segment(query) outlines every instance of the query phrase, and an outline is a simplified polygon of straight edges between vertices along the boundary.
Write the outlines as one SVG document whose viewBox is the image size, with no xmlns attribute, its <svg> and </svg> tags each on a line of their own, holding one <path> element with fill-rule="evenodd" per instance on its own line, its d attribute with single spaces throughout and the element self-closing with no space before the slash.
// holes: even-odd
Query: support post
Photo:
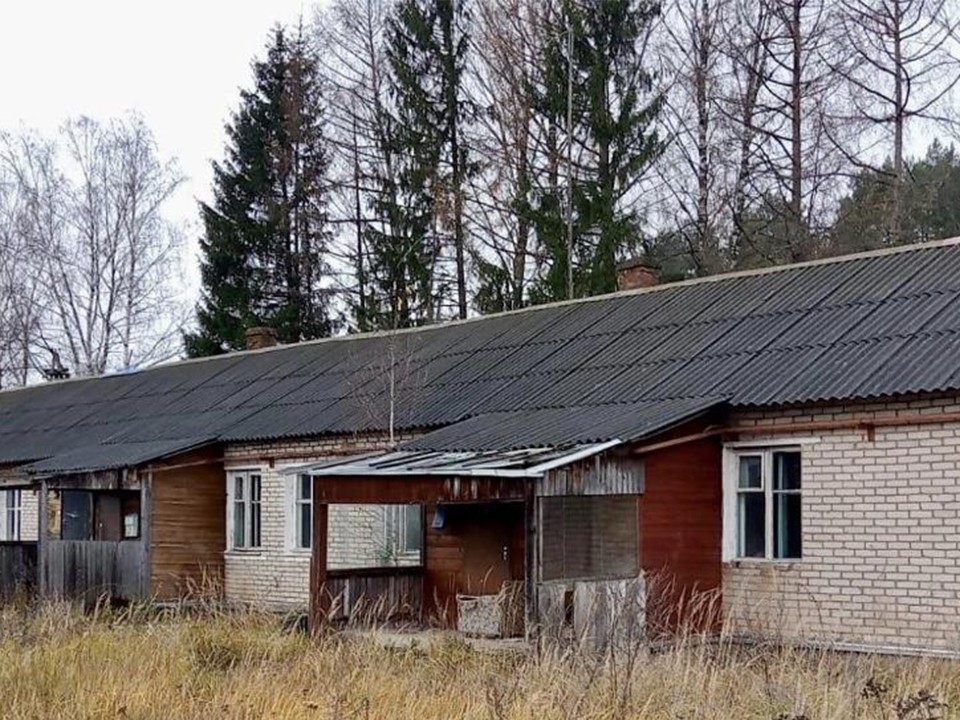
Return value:
<svg viewBox="0 0 960 720">
<path fill-rule="evenodd" d="M 40 599 L 45 599 L 48 591 L 46 585 L 46 552 L 48 536 L 48 493 L 46 479 L 41 479 L 40 484 L 39 511 L 38 524 L 37 565 L 36 569 L 37 575 L 37 586 Z"/>
<path fill-rule="evenodd" d="M 536 641 L 539 635 L 538 621 L 537 578 L 539 574 L 538 551 L 537 504 L 535 483 L 529 482 L 526 489 L 524 507 L 524 549 L 525 555 L 524 574 L 525 608 L 525 635 L 528 641 Z"/>
<path fill-rule="evenodd" d="M 152 538 L 152 495 L 153 473 L 152 468 L 147 470 L 145 478 L 141 478 L 141 485 L 140 532 L 140 541 L 143 545 L 142 564 L 140 570 L 140 599 L 148 599 L 152 597 L 152 554 L 151 550 Z"/>
<path fill-rule="evenodd" d="M 325 586 L 327 582 L 327 565 L 328 525 L 329 505 L 325 503 L 319 503 L 314 505 L 313 532 L 313 546 L 311 558 L 310 585 L 310 607 L 309 628 L 312 635 L 318 633 L 326 621 L 330 608 L 330 598 Z M 314 497 L 317 496 L 316 485 L 320 482 L 314 478 Z"/>
</svg>

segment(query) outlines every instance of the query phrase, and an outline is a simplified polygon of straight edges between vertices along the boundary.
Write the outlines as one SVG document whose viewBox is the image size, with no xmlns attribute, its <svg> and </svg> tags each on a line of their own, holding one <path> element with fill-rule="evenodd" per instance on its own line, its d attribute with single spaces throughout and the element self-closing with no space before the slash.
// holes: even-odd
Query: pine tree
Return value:
<svg viewBox="0 0 960 720">
<path fill-rule="evenodd" d="M 469 40 L 466 30 L 467 17 L 462 0 L 400 0 L 388 24 L 387 44 L 392 110 L 381 143 L 392 159 L 389 177 L 378 178 L 379 192 L 373 208 L 384 221 L 368 235 L 373 257 L 371 276 L 379 289 L 380 325 L 399 327 L 437 320 L 450 284 L 443 271 L 448 252 L 452 252 L 458 316 L 467 316 L 466 242 L 463 221 L 463 187 L 469 170 L 461 129 L 470 111 L 461 88 Z"/>
<path fill-rule="evenodd" d="M 564 148 L 571 137 L 573 162 L 572 185 L 543 195 L 536 222 L 551 255 L 552 267 L 533 294 L 534 301 L 566 298 L 566 263 L 574 262 L 574 295 L 591 295 L 616 290 L 616 261 L 639 247 L 642 219 L 636 205 L 642 179 L 663 148 L 654 126 L 662 106 L 662 97 L 653 91 L 653 76 L 645 66 L 645 41 L 659 12 L 659 4 L 648 0 L 563 0 L 549 30 L 552 40 L 547 53 L 541 107 L 562 137 L 557 144 Z M 556 228 L 565 226 L 567 193 L 572 194 L 574 258 L 567 258 L 566 234 L 556 235 Z M 566 111 L 572 83 L 572 126 L 567 128 Z M 565 184 L 565 171 L 560 169 L 554 188 Z M 568 33 L 573 34 L 572 55 L 567 51 Z"/>
<path fill-rule="evenodd" d="M 200 205 L 205 234 L 201 240 L 203 292 L 197 310 L 198 332 L 185 335 L 186 350 L 193 357 L 244 348 L 244 329 L 262 324 L 272 328 L 281 342 L 292 342 L 329 335 L 334 324 L 322 282 L 329 269 L 324 259 L 330 238 L 326 210 L 328 161 L 322 128 L 323 115 L 316 61 L 301 31 L 291 40 L 282 28 L 275 29 L 265 60 L 254 64 L 254 89 L 241 93 L 241 105 L 227 127 L 226 161 L 214 164 L 214 203 Z"/>
</svg>

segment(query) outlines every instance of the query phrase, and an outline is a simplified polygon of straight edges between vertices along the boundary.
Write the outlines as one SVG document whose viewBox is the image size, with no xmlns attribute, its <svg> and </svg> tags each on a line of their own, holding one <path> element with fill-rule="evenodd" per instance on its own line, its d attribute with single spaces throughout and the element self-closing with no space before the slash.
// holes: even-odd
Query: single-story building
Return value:
<svg viewBox="0 0 960 720">
<path fill-rule="evenodd" d="M 960 303 L 960 241 L 953 240 L 638 289 L 413 330 L 344 337 L 181 362 L 134 373 L 0 392 L 0 476 L 10 517 L 0 549 L 36 538 L 41 592 L 68 595 L 103 588 L 137 597 L 178 595 L 214 578 L 228 599 L 276 608 L 311 607 L 315 623 L 354 606 L 358 597 L 432 621 L 457 623 L 458 598 L 512 592 L 529 632 L 556 622 L 575 626 L 629 591 L 642 593 L 646 630 L 672 629 L 687 618 L 675 609 L 709 596 L 736 632 L 868 648 L 959 653 L 960 572 Z"/>
</svg>

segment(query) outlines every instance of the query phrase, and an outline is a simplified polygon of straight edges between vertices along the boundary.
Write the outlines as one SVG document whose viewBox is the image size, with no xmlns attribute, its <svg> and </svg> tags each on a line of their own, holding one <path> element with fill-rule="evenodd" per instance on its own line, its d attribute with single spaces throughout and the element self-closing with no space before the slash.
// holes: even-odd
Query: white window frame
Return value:
<svg viewBox="0 0 960 720">
<path fill-rule="evenodd" d="M 808 490 L 805 479 L 804 447 L 817 442 L 818 438 L 784 438 L 762 441 L 749 441 L 729 443 L 724 446 L 723 467 L 723 561 L 728 562 L 792 564 L 802 562 L 804 545 L 801 540 L 801 558 L 774 558 L 774 524 L 773 455 L 777 452 L 799 452 L 801 465 L 801 486 L 799 491 L 792 491 L 801 496 L 801 527 L 803 516 L 803 496 Z M 761 455 L 764 502 L 764 557 L 748 557 L 739 555 L 739 534 L 740 530 L 738 510 L 740 457 Z"/>
<path fill-rule="evenodd" d="M 296 473 L 291 478 L 290 495 L 291 499 L 290 508 L 291 512 L 288 524 L 290 528 L 289 545 L 291 549 L 298 552 L 308 553 L 312 550 L 313 502 L 313 482 L 312 477 L 304 473 Z M 310 542 L 305 544 L 302 536 L 301 513 L 304 507 L 309 508 L 310 528 L 311 537 Z M 301 480 L 304 476 L 309 477 L 310 498 L 304 498 L 301 493 Z"/>
<path fill-rule="evenodd" d="M 228 550 L 241 552 L 260 551 L 263 546 L 263 472 L 259 469 L 229 469 L 227 473 L 227 532 Z M 244 506 L 243 519 L 242 542 L 238 545 L 236 535 L 236 514 L 238 501 Z M 238 479 L 240 480 L 242 497 L 238 500 L 236 491 Z M 258 487 L 257 499 L 253 498 L 252 490 L 255 482 Z M 255 545 L 253 536 L 255 530 L 258 537 Z"/>
<path fill-rule="evenodd" d="M 423 547 L 423 507 L 418 504 L 392 504 L 385 506 L 384 519 L 384 533 L 386 546 L 396 558 L 411 559 L 420 558 Z M 419 517 L 420 533 L 419 547 L 413 548 L 408 547 L 406 542 L 407 532 L 407 525 L 412 517 Z"/>
<path fill-rule="evenodd" d="M 0 540 L 8 542 L 20 542 L 22 538 L 23 498 L 23 492 L 21 488 L 7 488 L 2 490 L 2 502 L 0 506 L 2 513 L 0 532 Z"/>
</svg>

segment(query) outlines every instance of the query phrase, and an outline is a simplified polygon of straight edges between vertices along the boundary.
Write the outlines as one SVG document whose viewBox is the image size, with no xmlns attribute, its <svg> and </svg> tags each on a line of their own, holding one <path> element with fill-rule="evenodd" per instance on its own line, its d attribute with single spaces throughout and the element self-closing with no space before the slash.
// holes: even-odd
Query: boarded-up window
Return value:
<svg viewBox="0 0 960 720">
<path fill-rule="evenodd" d="M 608 579 L 636 577 L 639 571 L 638 552 L 638 516 L 636 496 L 565 496 L 541 498 L 541 580 L 576 579 Z"/>
</svg>

